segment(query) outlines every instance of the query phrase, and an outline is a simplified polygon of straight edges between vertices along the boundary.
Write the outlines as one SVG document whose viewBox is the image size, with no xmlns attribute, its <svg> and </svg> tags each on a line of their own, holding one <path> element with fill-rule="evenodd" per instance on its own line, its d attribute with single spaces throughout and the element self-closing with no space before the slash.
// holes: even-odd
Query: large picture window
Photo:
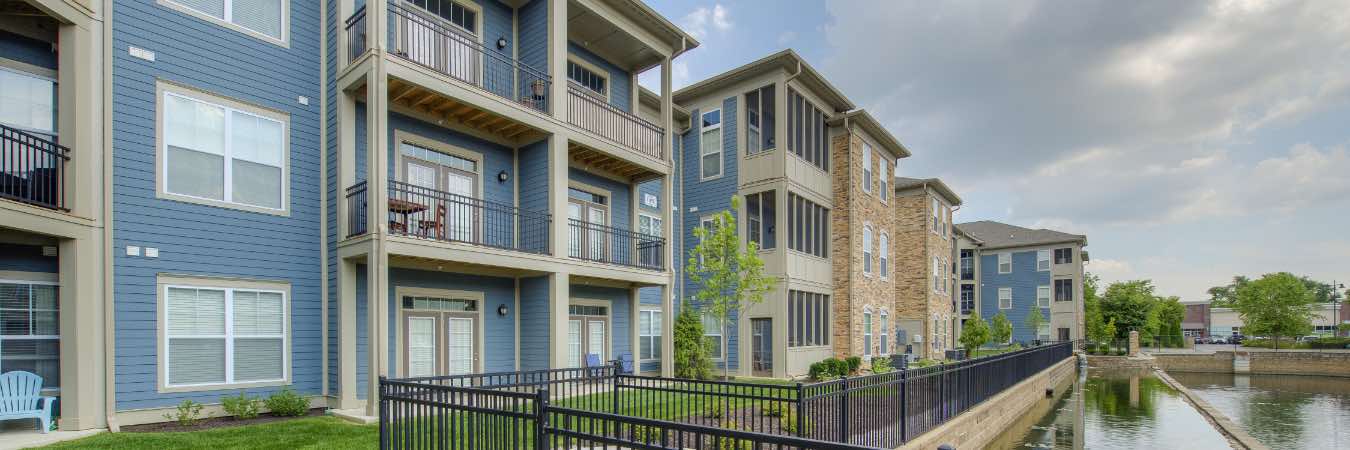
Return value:
<svg viewBox="0 0 1350 450">
<path fill-rule="evenodd" d="M 185 91 L 164 91 L 159 120 L 162 128 L 162 193 L 177 199 L 280 213 L 286 210 L 287 164 L 287 123 L 278 115 L 246 110 L 239 104 Z"/>
<path fill-rule="evenodd" d="M 723 332 L 720 319 L 711 315 L 705 313 L 702 318 L 704 329 L 704 335 L 709 344 L 711 349 L 710 358 L 717 360 L 723 359 L 724 355 L 725 339 L 724 341 Z"/>
<path fill-rule="evenodd" d="M 567 63 L 567 71 L 569 80 L 582 86 L 604 99 L 608 99 L 607 77 L 601 74 L 597 71 L 578 62 L 569 60 Z"/>
<path fill-rule="evenodd" d="M 0 67 L 0 124 L 16 128 L 48 138 L 54 137 L 56 130 L 56 80 L 20 71 Z"/>
<path fill-rule="evenodd" d="M 57 388 L 60 384 L 58 301 L 58 287 L 56 283 L 25 281 L 0 281 L 0 373 L 18 370 L 34 373 L 42 377 L 44 388 Z"/>
<path fill-rule="evenodd" d="M 163 286 L 161 319 L 163 323 L 163 385 L 167 387 L 221 386 L 258 383 L 281 383 L 287 379 L 288 366 L 287 343 L 289 316 L 288 300 L 285 291 L 230 287 L 217 287 L 201 285 L 168 284 Z"/>
<path fill-rule="evenodd" d="M 774 150 L 776 146 L 775 139 L 776 134 L 775 105 L 775 85 L 768 85 L 745 94 L 747 121 L 747 144 L 746 155 L 753 155 L 761 152 Z"/>
<path fill-rule="evenodd" d="M 829 156 L 826 120 L 828 116 L 794 90 L 789 89 L 788 105 L 789 139 L 789 148 L 791 153 L 822 170 L 829 171 Z"/>
<path fill-rule="evenodd" d="M 789 244 L 789 249 L 820 257 L 828 257 L 829 225 L 829 211 L 823 207 L 795 194 L 790 193 L 788 206 Z"/>
<path fill-rule="evenodd" d="M 639 312 L 639 359 L 644 361 L 659 360 L 661 357 L 661 345 L 662 315 L 661 311 L 653 310 L 643 310 Z"/>
<path fill-rule="evenodd" d="M 765 191 L 746 195 L 746 210 L 749 242 L 755 242 L 760 250 L 776 249 L 776 190 Z"/>
<path fill-rule="evenodd" d="M 788 313 L 789 317 L 789 347 L 798 347 L 823 346 L 829 344 L 829 316 L 830 310 L 829 295 L 792 290 L 789 293 Z"/>
<path fill-rule="evenodd" d="M 167 3 L 208 18 L 233 25 L 279 41 L 283 41 L 288 0 L 160 0 Z"/>
<path fill-rule="evenodd" d="M 701 170 L 701 178 L 705 179 L 714 178 L 722 175 L 723 151 L 724 153 L 721 113 L 721 109 L 714 109 L 701 114 L 700 164 Z"/>
</svg>

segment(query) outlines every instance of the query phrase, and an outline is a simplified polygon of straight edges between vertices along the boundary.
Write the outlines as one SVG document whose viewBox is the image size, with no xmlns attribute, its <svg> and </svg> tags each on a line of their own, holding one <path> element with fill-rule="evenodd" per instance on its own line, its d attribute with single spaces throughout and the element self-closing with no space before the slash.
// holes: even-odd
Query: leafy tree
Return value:
<svg viewBox="0 0 1350 450">
<path fill-rule="evenodd" d="M 1103 335 L 1113 339 L 1117 336 L 1117 328 L 1114 319 L 1110 319 L 1103 327 Z"/>
<path fill-rule="evenodd" d="M 1098 277 L 1089 273 L 1084 275 L 1083 291 L 1084 295 L 1085 323 L 1086 332 L 1088 339 L 1099 342 L 1107 340 L 1111 337 L 1104 332 L 1105 321 L 1102 314 L 1099 296 L 1097 294 L 1097 286 L 1100 281 Z"/>
<path fill-rule="evenodd" d="M 1148 333 L 1149 317 L 1155 300 L 1154 289 L 1150 280 L 1132 280 L 1134 281 L 1115 282 L 1108 286 L 1100 301 L 1102 316 L 1109 322 L 1114 321 L 1117 330 L 1111 337 L 1125 337 L 1121 335 L 1131 330 L 1139 330 L 1142 335 Z"/>
<path fill-rule="evenodd" d="M 749 241 L 742 247 L 732 210 L 740 210 L 740 198 L 734 195 L 731 199 L 731 208 L 715 214 L 710 228 L 698 227 L 693 231 L 698 243 L 690 253 L 686 270 L 691 280 L 701 287 L 695 295 L 704 311 L 716 318 L 725 335 L 729 335 L 729 319 L 734 312 L 739 317 L 743 309 L 762 302 L 765 293 L 771 289 L 776 282 L 775 278 L 764 275 L 764 265 L 758 254 L 758 244 Z M 728 368 L 724 363 L 722 375 L 726 378 Z"/>
<path fill-rule="evenodd" d="M 1000 312 L 991 319 L 990 326 L 990 337 L 994 343 L 1001 345 L 1008 343 L 1012 336 L 1012 325 L 1004 312 Z"/>
<path fill-rule="evenodd" d="M 1275 345 L 1278 349 L 1279 337 L 1303 335 L 1312 331 L 1314 295 L 1300 279 L 1286 272 L 1265 275 L 1240 287 L 1236 292 L 1233 308 L 1239 312 L 1244 324 L 1243 331 L 1248 334 L 1269 336 L 1275 339 Z"/>
<path fill-rule="evenodd" d="M 1166 336 L 1165 340 L 1171 344 L 1168 345 L 1179 345 L 1182 333 L 1181 324 L 1185 317 L 1185 306 L 1180 303 L 1180 298 L 1175 296 L 1164 298 L 1159 298 L 1154 307 L 1158 314 L 1156 314 L 1161 326 L 1161 334 Z"/>
<path fill-rule="evenodd" d="M 990 339 L 990 326 L 981 317 L 978 311 L 971 311 L 970 315 L 964 323 L 959 341 L 970 357 L 974 357 L 975 350 L 987 343 Z"/>
<path fill-rule="evenodd" d="M 1237 289 L 1249 282 L 1248 277 L 1239 275 L 1234 277 L 1232 282 L 1226 285 L 1212 287 L 1206 291 L 1210 294 L 1212 306 L 1217 307 L 1230 307 L 1232 303 L 1236 298 L 1236 293 Z"/>
<path fill-rule="evenodd" d="M 706 340 L 702 320 L 695 308 L 686 301 L 682 305 L 673 325 L 674 357 L 673 355 L 674 375 L 679 378 L 706 379 L 711 377 L 712 368 L 710 343 Z"/>
<path fill-rule="evenodd" d="M 1039 332 L 1040 328 L 1047 320 L 1044 315 L 1042 309 L 1037 304 L 1032 304 L 1025 320 L 1024 324 L 1038 340 L 1040 335 Z"/>
<path fill-rule="evenodd" d="M 1336 301 L 1343 300 L 1342 296 L 1338 290 L 1333 288 L 1331 284 L 1317 281 L 1307 276 L 1304 276 L 1299 278 L 1312 293 L 1315 302 L 1322 303 L 1330 303 Z"/>
</svg>

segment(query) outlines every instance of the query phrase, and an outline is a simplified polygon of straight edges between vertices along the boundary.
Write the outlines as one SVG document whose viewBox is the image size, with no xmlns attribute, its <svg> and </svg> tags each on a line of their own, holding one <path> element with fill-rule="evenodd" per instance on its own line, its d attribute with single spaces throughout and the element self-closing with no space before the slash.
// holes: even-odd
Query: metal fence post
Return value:
<svg viewBox="0 0 1350 450">
<path fill-rule="evenodd" d="M 840 384 L 842 391 L 840 397 L 840 406 L 838 426 L 839 424 L 839 443 L 849 443 L 849 437 L 848 429 L 849 421 L 849 401 L 848 380 L 848 376 L 842 376 Z"/>
<path fill-rule="evenodd" d="M 908 374 L 909 370 L 907 366 L 901 370 L 900 377 L 899 395 L 900 399 L 899 408 L 899 419 L 901 442 L 908 442 L 908 437 L 907 433 L 908 429 L 908 415 L 907 411 L 908 401 Z"/>
<path fill-rule="evenodd" d="M 800 437 L 806 437 L 805 422 L 806 418 L 804 408 L 805 404 L 804 397 L 804 390 L 802 382 L 796 382 L 795 386 L 797 394 L 795 402 L 796 404 L 796 412 L 795 414 L 797 435 Z"/>
<path fill-rule="evenodd" d="M 390 443 L 388 425 L 389 420 L 388 411 L 388 407 L 386 391 L 387 387 L 385 376 L 380 376 L 378 381 L 379 383 L 378 390 L 379 396 L 378 400 L 379 404 L 379 436 L 381 449 L 390 449 Z"/>
<path fill-rule="evenodd" d="M 534 448 L 537 450 L 545 450 L 548 448 L 547 437 L 547 423 L 548 419 L 547 412 L 549 395 L 548 389 L 540 389 L 535 392 L 534 407 L 535 418 L 534 435 Z"/>
</svg>

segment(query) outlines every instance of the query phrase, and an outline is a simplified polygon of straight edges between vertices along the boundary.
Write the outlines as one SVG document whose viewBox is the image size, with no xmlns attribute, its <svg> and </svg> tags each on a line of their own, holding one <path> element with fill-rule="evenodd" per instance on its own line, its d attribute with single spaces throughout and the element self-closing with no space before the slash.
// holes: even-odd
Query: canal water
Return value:
<svg viewBox="0 0 1350 450">
<path fill-rule="evenodd" d="M 1350 449 L 1350 379 L 1333 377 L 1274 375 L 1251 375 L 1168 372 L 1173 379 L 1185 386 L 1241 426 L 1256 439 L 1271 448 L 1334 449 Z"/>
<path fill-rule="evenodd" d="M 1044 399 L 986 448 L 991 449 L 1022 449 L 1033 448 L 1056 449 L 1197 449 L 1231 449 L 1226 437 L 1221 434 L 1175 390 L 1152 375 L 1151 371 L 1129 370 L 1105 371 L 1090 369 L 1055 389 L 1055 397 Z"/>
</svg>

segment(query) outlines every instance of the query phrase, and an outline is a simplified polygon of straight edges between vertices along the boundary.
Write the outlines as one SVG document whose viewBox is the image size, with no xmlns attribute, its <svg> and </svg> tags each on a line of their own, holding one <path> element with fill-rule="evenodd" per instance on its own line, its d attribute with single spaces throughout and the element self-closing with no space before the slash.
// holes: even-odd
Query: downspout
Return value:
<svg viewBox="0 0 1350 450">
<path fill-rule="evenodd" d="M 103 24 L 103 83 L 103 137 L 103 190 L 102 194 L 103 208 L 102 224 L 104 252 L 103 256 L 104 336 L 104 386 L 105 420 L 110 432 L 120 432 L 120 427 L 116 419 L 115 395 L 116 391 L 115 368 L 115 316 L 113 267 L 114 261 L 112 249 L 113 239 L 113 208 L 112 190 L 113 160 L 111 140 L 112 136 L 112 89 L 113 71 L 112 0 L 104 0 L 100 13 Z"/>
</svg>

